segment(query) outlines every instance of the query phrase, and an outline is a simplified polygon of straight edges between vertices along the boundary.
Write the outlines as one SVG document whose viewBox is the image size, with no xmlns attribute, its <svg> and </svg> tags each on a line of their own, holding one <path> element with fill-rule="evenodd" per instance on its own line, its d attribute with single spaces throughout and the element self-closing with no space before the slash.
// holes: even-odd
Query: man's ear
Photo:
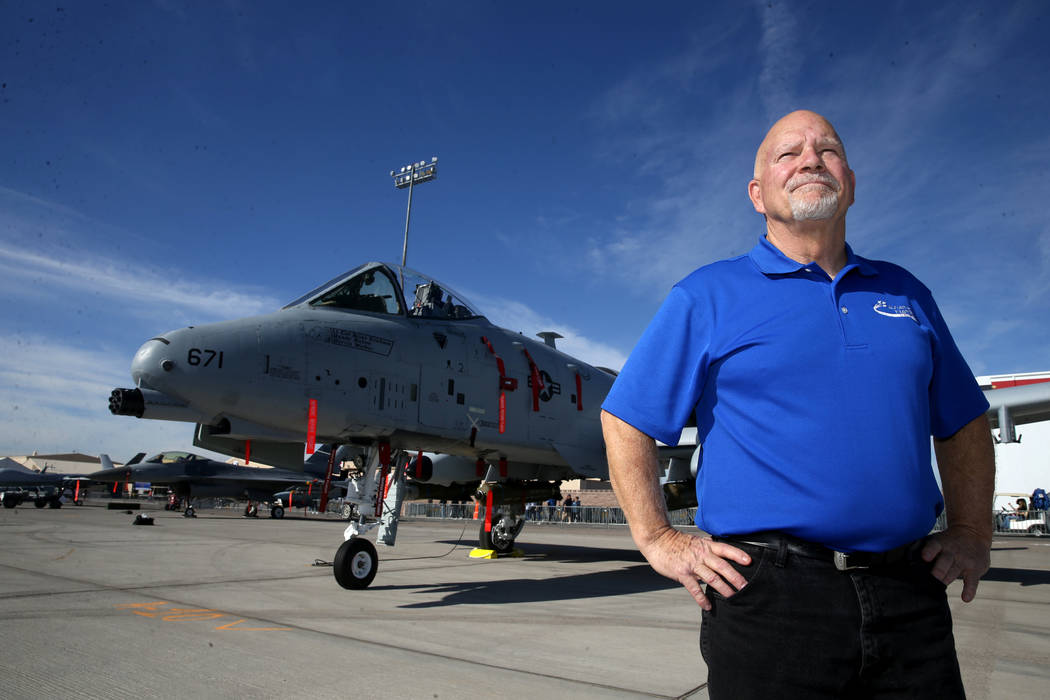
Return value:
<svg viewBox="0 0 1050 700">
<path fill-rule="evenodd" d="M 761 185 L 757 179 L 752 179 L 748 185 L 748 195 L 756 211 L 761 214 L 765 214 L 766 212 L 762 198 Z"/>
</svg>

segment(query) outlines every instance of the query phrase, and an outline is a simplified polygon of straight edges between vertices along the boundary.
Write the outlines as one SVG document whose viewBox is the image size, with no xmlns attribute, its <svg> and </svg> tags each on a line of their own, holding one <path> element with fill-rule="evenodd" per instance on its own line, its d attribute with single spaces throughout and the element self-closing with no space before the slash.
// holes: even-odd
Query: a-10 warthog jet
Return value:
<svg viewBox="0 0 1050 700">
<path fill-rule="evenodd" d="M 432 497 L 455 499 L 476 494 L 486 508 L 479 541 L 482 548 L 509 552 L 524 523 L 524 503 L 556 494 L 560 480 L 608 476 L 599 419 L 600 406 L 616 373 L 589 365 L 554 348 L 555 333 L 540 334 L 545 343 L 493 325 L 458 293 L 406 267 L 373 262 L 344 273 L 271 314 L 175 330 L 148 340 L 135 355 L 130 369 L 137 388 L 113 390 L 109 404 L 113 414 L 198 423 L 193 444 L 225 454 L 243 456 L 247 448 L 261 462 L 294 468 L 301 465 L 304 440 L 365 447 L 365 462 L 348 483 L 347 499 L 356 504 L 358 516 L 351 522 L 335 560 L 335 577 L 346 588 L 363 588 L 373 580 L 378 562 L 374 547 L 359 534 L 379 525 L 378 541 L 393 545 L 402 499 L 421 493 L 417 484 L 427 484 Z M 693 490 L 687 461 L 673 460 L 670 479 L 689 483 L 673 492 L 685 494 L 686 506 Z M 693 448 L 669 448 L 687 459 Z"/>
</svg>

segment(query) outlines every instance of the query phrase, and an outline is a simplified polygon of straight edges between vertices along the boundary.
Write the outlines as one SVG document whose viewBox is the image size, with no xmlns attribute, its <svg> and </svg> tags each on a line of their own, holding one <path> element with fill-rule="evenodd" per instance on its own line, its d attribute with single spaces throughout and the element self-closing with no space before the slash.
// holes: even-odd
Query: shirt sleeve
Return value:
<svg viewBox="0 0 1050 700">
<path fill-rule="evenodd" d="M 700 305 L 684 288 L 674 286 L 634 349 L 601 407 L 646 434 L 668 445 L 677 444 L 682 431 L 695 409 L 706 378 L 711 325 Z"/>
<path fill-rule="evenodd" d="M 942 439 L 950 437 L 971 421 L 988 410 L 989 404 L 955 342 L 931 294 L 925 289 L 926 295 L 920 304 L 932 331 L 933 343 L 932 347 L 934 367 L 929 389 L 930 422 L 931 432 L 935 438 Z"/>
</svg>

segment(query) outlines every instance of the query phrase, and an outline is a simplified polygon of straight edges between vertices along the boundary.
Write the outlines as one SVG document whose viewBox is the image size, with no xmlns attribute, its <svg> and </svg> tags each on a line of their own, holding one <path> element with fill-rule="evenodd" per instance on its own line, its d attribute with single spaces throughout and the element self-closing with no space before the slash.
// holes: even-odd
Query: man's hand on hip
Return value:
<svg viewBox="0 0 1050 700">
<path fill-rule="evenodd" d="M 960 526 L 954 526 L 930 536 L 922 550 L 923 561 L 932 562 L 931 574 L 946 585 L 959 578 L 963 578 L 963 588 L 961 598 L 964 602 L 971 602 L 976 594 L 980 577 L 986 573 L 990 566 L 990 542 L 974 531 Z"/>
<path fill-rule="evenodd" d="M 640 549 L 655 571 L 666 577 L 681 583 L 703 609 L 710 610 L 712 606 L 699 582 L 707 583 L 725 597 L 729 597 L 746 585 L 746 579 L 730 565 L 727 558 L 746 566 L 752 562 L 750 556 L 741 550 L 728 544 L 713 541 L 710 537 L 698 537 L 681 532 L 671 527 L 667 527 Z"/>
</svg>

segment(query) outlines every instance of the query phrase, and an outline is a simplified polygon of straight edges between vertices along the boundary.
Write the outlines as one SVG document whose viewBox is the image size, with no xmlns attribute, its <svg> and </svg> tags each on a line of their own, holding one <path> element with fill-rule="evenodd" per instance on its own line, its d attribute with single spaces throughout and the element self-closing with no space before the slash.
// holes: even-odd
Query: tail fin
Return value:
<svg viewBox="0 0 1050 700">
<path fill-rule="evenodd" d="M 108 454 L 100 454 L 99 459 L 104 469 L 111 469 L 115 468 Z"/>
<path fill-rule="evenodd" d="M 322 477 L 326 474 L 332 446 L 329 444 L 322 444 L 317 448 L 313 454 L 308 457 L 304 463 L 303 468 L 304 473 L 309 475 Z"/>
<path fill-rule="evenodd" d="M 319 446 L 313 454 L 304 462 L 303 469 L 304 473 L 323 478 L 326 473 L 331 453 L 332 445 L 328 444 L 324 444 Z M 351 453 L 354 448 L 348 445 L 341 445 L 336 455 L 336 460 L 334 468 L 337 475 L 338 473 L 340 464 L 344 461 L 351 458 Z"/>
<path fill-rule="evenodd" d="M 123 465 L 128 466 L 136 464 L 142 461 L 142 460 L 146 455 L 145 451 L 138 453 L 132 458 Z"/>
</svg>

